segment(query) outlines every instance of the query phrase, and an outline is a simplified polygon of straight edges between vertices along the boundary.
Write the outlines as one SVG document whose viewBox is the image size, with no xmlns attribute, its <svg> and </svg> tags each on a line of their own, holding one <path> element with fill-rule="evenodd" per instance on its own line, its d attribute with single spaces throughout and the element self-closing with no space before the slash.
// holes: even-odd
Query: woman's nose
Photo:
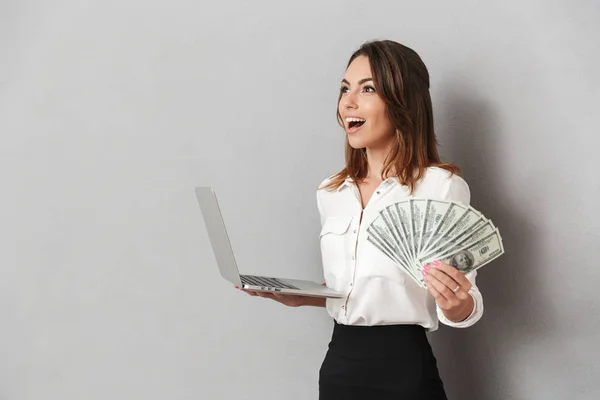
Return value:
<svg viewBox="0 0 600 400">
<path fill-rule="evenodd" d="M 353 93 L 348 93 L 344 98 L 343 100 L 343 104 L 344 108 L 348 109 L 352 109 L 356 108 L 356 99 L 354 94 Z"/>
</svg>

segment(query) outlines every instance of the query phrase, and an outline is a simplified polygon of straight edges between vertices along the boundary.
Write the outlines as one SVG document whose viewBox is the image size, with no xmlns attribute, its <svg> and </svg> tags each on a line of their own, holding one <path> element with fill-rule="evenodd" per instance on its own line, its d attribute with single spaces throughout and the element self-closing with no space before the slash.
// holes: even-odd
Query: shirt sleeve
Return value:
<svg viewBox="0 0 600 400">
<path fill-rule="evenodd" d="M 321 226 L 322 228 L 325 218 L 323 208 L 321 202 L 320 195 L 320 191 L 318 190 L 317 189 L 316 196 L 317 207 L 319 214 Z"/>
<path fill-rule="evenodd" d="M 471 326 L 481 319 L 484 309 L 482 295 L 476 285 L 476 281 L 477 271 L 474 270 L 465 274 L 465 276 L 470 282 L 472 286 L 468 293 L 471 295 L 474 301 L 474 308 L 470 315 L 462 321 L 458 322 L 454 322 L 445 317 L 442 310 L 436 305 L 438 319 L 442 323 L 448 326 L 459 328 L 466 328 Z M 470 192 L 468 184 L 459 176 L 454 175 L 449 180 L 443 198 L 446 200 L 459 202 L 469 206 L 470 203 Z"/>
</svg>

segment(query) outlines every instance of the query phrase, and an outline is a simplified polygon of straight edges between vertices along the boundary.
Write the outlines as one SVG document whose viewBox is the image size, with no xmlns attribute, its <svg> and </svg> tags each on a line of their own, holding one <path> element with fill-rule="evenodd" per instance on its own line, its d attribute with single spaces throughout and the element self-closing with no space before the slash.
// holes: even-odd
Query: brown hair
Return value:
<svg viewBox="0 0 600 400">
<path fill-rule="evenodd" d="M 347 67 L 359 56 L 366 56 L 369 60 L 375 89 L 386 105 L 388 117 L 396 129 L 394 144 L 384 163 L 382 178 L 393 170 L 400 183 L 409 187 L 411 195 L 418 181 L 424 176 L 427 168 L 435 166 L 448 170 L 453 174 L 459 174 L 459 168 L 451 164 L 441 162 L 437 148 L 438 143 L 435 135 L 434 128 L 432 104 L 429 89 L 430 84 L 428 70 L 418 54 L 413 50 L 395 41 L 386 40 L 365 42 L 350 58 Z M 334 191 L 349 177 L 358 182 L 367 176 L 368 166 L 365 150 L 352 148 L 346 139 L 345 155 L 346 167 L 333 176 L 331 180 L 324 188 Z M 337 118 L 339 125 L 344 125 L 338 108 Z M 338 106 L 341 98 L 340 92 Z"/>
</svg>

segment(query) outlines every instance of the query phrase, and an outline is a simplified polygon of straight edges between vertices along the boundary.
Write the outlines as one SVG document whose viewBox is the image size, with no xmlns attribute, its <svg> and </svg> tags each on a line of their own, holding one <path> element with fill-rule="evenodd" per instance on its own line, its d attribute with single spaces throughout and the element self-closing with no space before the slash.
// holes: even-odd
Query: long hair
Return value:
<svg viewBox="0 0 600 400">
<path fill-rule="evenodd" d="M 413 193 L 417 183 L 425 174 L 428 167 L 439 167 L 447 170 L 453 174 L 459 174 L 459 168 L 451 164 L 441 162 L 437 148 L 438 144 L 434 130 L 433 111 L 429 90 L 430 84 L 428 70 L 418 54 L 413 50 L 399 43 L 389 40 L 365 42 L 350 58 L 347 67 L 359 56 L 366 56 L 369 61 L 375 89 L 386 105 L 387 114 L 395 129 L 393 146 L 385 160 L 382 175 L 382 179 L 392 171 L 401 184 L 409 187 L 411 195 Z M 335 190 L 349 177 L 358 182 L 367 177 L 368 165 L 365 149 L 352 148 L 346 138 L 345 154 L 346 164 L 345 168 L 333 176 L 324 189 Z M 339 111 L 340 92 L 338 99 L 337 119 L 340 126 L 345 126 Z"/>
</svg>

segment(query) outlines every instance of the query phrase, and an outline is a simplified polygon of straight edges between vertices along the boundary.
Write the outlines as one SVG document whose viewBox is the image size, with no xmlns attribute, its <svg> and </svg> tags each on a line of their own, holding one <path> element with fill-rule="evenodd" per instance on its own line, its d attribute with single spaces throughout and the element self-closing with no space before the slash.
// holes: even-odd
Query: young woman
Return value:
<svg viewBox="0 0 600 400">
<path fill-rule="evenodd" d="M 434 130 L 428 71 L 418 54 L 408 47 L 393 41 L 366 42 L 350 58 L 341 86 L 337 116 L 346 133 L 346 166 L 338 173 L 324 180 L 317 191 L 317 202 L 322 226 L 320 236 L 322 258 L 326 286 L 346 294 L 342 299 L 321 299 L 265 293 L 247 292 L 251 295 L 270 298 L 289 306 L 313 305 L 325 307 L 334 320 L 333 335 L 319 374 L 320 399 L 400 399 L 439 400 L 447 398 L 425 332 L 438 329 L 438 321 L 450 326 L 462 328 L 471 326 L 481 318 L 483 311 L 483 299 L 475 283 L 476 271 L 465 274 L 446 264 L 437 261 L 425 266 L 423 272 L 427 289 L 421 287 L 367 240 L 366 228 L 387 205 L 413 197 L 455 201 L 470 204 L 469 186 L 457 175 L 458 167 L 440 162 Z"/>
</svg>

